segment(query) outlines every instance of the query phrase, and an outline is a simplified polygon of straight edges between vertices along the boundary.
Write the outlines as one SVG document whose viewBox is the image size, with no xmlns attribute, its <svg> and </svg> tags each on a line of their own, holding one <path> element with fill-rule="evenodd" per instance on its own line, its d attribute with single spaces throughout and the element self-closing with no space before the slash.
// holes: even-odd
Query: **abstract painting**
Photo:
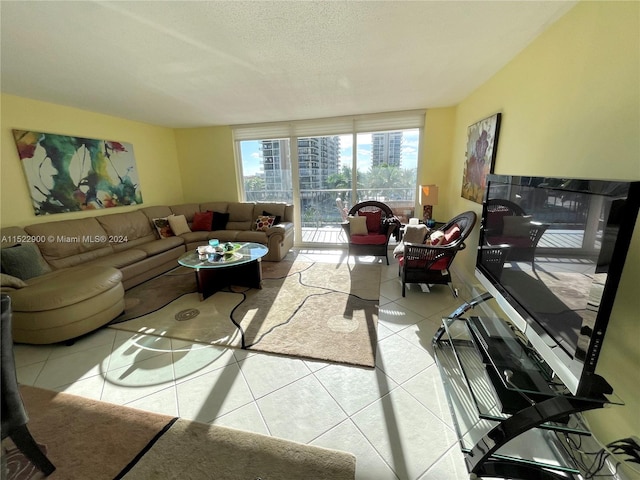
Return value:
<svg viewBox="0 0 640 480">
<path fill-rule="evenodd" d="M 13 129 L 13 133 L 19 156 L 27 180 L 34 209 L 36 215 L 43 215 L 142 204 L 142 197 L 132 145 L 127 143 Z"/>
<path fill-rule="evenodd" d="M 463 174 L 461 197 L 474 201 L 474 202 L 482 204 L 486 188 L 486 176 L 493 172 L 494 164 L 496 156 L 501 117 L 500 112 L 468 127 L 468 136 L 466 158 Z"/>
</svg>

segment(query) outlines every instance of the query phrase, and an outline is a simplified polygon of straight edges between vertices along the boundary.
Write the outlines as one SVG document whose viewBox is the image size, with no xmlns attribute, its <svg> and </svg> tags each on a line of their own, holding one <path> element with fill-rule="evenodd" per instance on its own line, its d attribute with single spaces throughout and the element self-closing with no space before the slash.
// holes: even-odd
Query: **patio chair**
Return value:
<svg viewBox="0 0 640 480">
<path fill-rule="evenodd" d="M 439 284 L 445 284 L 449 286 L 454 296 L 458 297 L 457 292 L 453 287 L 450 271 L 450 267 L 457 253 L 466 247 L 464 242 L 472 230 L 476 222 L 477 215 L 470 210 L 455 217 L 440 228 L 431 232 L 426 241 L 434 243 L 413 243 L 405 242 L 403 252 L 398 255 L 399 267 L 399 275 L 402 281 L 402 296 L 405 297 L 406 283 L 423 283 L 428 285 Z"/>
<path fill-rule="evenodd" d="M 535 253 L 537 245 L 548 226 L 540 222 L 533 221 L 531 216 L 526 213 L 524 209 L 514 202 L 502 199 L 492 199 L 487 201 L 488 218 L 484 236 L 485 242 L 488 246 L 509 245 L 509 250 L 505 261 L 520 261 L 531 262 L 532 268 L 535 272 Z"/>
<path fill-rule="evenodd" d="M 389 206 L 381 202 L 375 201 L 365 201 L 355 205 L 349 210 L 347 221 L 341 224 L 348 241 L 349 255 L 360 256 L 384 256 L 389 266 L 388 251 L 388 245 L 391 235 L 399 231 L 400 222 L 394 214 Z"/>
</svg>

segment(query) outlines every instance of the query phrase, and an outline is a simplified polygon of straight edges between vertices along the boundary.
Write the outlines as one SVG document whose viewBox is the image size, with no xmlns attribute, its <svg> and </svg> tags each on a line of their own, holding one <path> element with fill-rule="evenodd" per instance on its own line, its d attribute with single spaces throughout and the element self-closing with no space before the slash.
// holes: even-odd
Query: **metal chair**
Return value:
<svg viewBox="0 0 640 480">
<path fill-rule="evenodd" d="M 466 247 L 464 242 L 474 227 L 477 217 L 473 211 L 467 211 L 453 218 L 438 230 L 443 232 L 446 238 L 452 238 L 446 244 L 432 245 L 413 243 L 404 243 L 404 249 L 402 254 L 399 258 L 399 275 L 402 281 L 402 296 L 405 297 L 406 283 L 447 284 L 455 297 L 459 296 L 453 286 L 450 271 L 450 267 L 457 253 Z M 454 234 L 457 230 L 459 235 Z"/>
<path fill-rule="evenodd" d="M 394 214 L 389 206 L 381 202 L 375 201 L 364 201 L 353 206 L 348 212 L 348 216 L 367 216 L 367 234 L 352 234 L 349 221 L 342 223 L 342 227 L 348 241 L 349 255 L 360 256 L 384 256 L 386 260 L 387 265 L 389 265 L 388 253 L 388 245 L 391 235 L 399 231 L 400 222 Z"/>
<path fill-rule="evenodd" d="M 27 458 L 37 468 L 46 476 L 50 475 L 56 468 L 41 450 L 27 428 L 28 417 L 20 393 L 17 380 L 13 347 L 11 299 L 7 294 L 1 294 L 1 337 L 0 342 L 1 372 L 1 435 L 3 440 L 8 436 L 16 446 Z M 5 476 L 3 471 L 2 479 Z"/>
</svg>

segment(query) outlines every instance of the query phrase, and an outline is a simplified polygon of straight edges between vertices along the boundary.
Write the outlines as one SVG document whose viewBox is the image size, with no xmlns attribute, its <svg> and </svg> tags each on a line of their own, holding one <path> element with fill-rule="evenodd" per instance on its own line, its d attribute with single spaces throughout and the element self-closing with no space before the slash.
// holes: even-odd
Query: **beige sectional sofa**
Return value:
<svg viewBox="0 0 640 480">
<path fill-rule="evenodd" d="M 14 341 L 24 343 L 53 343 L 72 339 L 108 323 L 124 310 L 124 291 L 177 266 L 177 259 L 185 252 L 216 238 L 223 242 L 256 242 L 268 246 L 269 252 L 264 261 L 281 261 L 293 245 L 293 206 L 282 203 L 210 202 L 165 206 L 146 207 L 133 211 L 100 215 L 95 217 L 39 223 L 22 227 L 3 227 L 0 256 L 2 261 L 2 290 L 12 297 Z M 162 239 L 154 226 L 154 219 L 183 215 L 190 229 L 196 214 L 208 211 L 229 216 L 224 229 L 189 231 Z M 256 219 L 266 212 L 281 221 L 263 231 L 256 230 Z"/>
</svg>

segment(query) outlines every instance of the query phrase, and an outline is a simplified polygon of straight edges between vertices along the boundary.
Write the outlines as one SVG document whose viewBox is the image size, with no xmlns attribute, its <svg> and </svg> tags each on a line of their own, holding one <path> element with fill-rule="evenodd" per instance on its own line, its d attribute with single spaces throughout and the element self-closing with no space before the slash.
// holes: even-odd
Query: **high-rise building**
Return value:
<svg viewBox="0 0 640 480">
<path fill-rule="evenodd" d="M 374 167 L 384 165 L 399 167 L 401 166 L 401 151 L 403 131 L 396 131 L 394 132 L 378 132 L 372 134 L 372 166 Z"/>
<path fill-rule="evenodd" d="M 260 142 L 263 160 L 263 166 L 265 185 L 266 192 L 274 192 L 278 193 L 292 191 L 290 152 L 288 140 L 264 140 Z"/>
<path fill-rule="evenodd" d="M 340 167 L 340 140 L 338 136 L 331 136 L 327 137 L 310 137 L 298 139 L 298 169 L 300 180 L 300 190 L 324 189 L 328 177 L 333 174 L 339 173 Z M 265 185 L 267 191 L 292 190 L 290 173 L 291 167 L 289 144 L 287 140 L 262 140 L 261 145 Z"/>
</svg>

